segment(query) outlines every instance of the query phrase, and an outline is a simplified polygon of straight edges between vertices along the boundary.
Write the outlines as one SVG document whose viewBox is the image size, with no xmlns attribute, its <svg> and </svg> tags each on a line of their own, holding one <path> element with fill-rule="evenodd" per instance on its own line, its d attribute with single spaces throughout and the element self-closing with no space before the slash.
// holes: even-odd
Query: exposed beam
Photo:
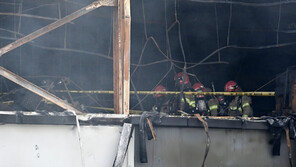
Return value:
<svg viewBox="0 0 296 167">
<path fill-rule="evenodd" d="M 0 66 L 0 75 L 23 87 L 36 94 L 53 103 L 57 105 L 66 110 L 72 111 L 78 114 L 79 114 L 83 113 L 79 110 L 75 108 L 68 103 L 54 95 L 47 91 L 37 86 L 21 77 L 6 69 Z"/>
<path fill-rule="evenodd" d="M 130 37 L 131 25 L 130 4 L 130 0 L 118 0 L 117 9 L 114 9 L 113 20 L 113 77 L 114 99 L 114 108 L 116 113 L 121 114 L 129 114 L 129 102 L 130 80 Z"/>
<path fill-rule="evenodd" d="M 115 0 L 98 0 L 87 6 L 75 12 L 44 27 L 39 29 L 32 33 L 20 39 L 19 39 L 12 43 L 7 45 L 4 47 L 0 49 L 0 56 L 1 56 L 6 53 L 27 43 L 51 31 L 63 25 L 72 21 L 77 18 L 86 14 L 93 10 L 98 8 L 102 6 L 114 6 L 115 4 Z"/>
</svg>

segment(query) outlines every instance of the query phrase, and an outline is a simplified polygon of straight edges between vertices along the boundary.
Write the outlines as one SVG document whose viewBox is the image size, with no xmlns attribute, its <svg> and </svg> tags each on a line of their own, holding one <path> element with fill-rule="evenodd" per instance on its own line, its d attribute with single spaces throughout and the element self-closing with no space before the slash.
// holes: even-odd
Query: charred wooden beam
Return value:
<svg viewBox="0 0 296 167">
<path fill-rule="evenodd" d="M 37 86 L 21 77 L 6 69 L 0 66 L 0 75 L 23 87 L 36 94 L 53 103 L 68 111 L 72 111 L 79 114 L 82 113 L 81 111 L 75 108 L 70 104 L 61 99 L 47 91 Z"/>
<path fill-rule="evenodd" d="M 75 12 L 44 27 L 39 29 L 32 33 L 20 39 L 19 39 L 12 43 L 7 45 L 4 47 L 0 49 L 0 56 L 29 42 L 53 30 L 63 25 L 72 21 L 77 18 L 86 14 L 93 10 L 98 8 L 102 6 L 115 6 L 115 0 L 98 0 L 87 6 Z"/>
<path fill-rule="evenodd" d="M 114 99 L 114 108 L 116 113 L 121 114 L 129 114 L 129 102 L 130 80 L 130 35 L 131 27 L 130 4 L 130 0 L 118 0 L 117 9 L 114 9 L 113 18 L 113 77 Z"/>
</svg>

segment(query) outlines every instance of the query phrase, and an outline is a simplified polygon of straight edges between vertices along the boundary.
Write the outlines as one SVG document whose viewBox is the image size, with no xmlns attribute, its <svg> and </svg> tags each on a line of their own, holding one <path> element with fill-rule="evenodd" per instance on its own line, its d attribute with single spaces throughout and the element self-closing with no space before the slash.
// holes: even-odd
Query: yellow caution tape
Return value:
<svg viewBox="0 0 296 167">
<path fill-rule="evenodd" d="M 183 92 L 184 94 L 189 95 L 212 95 L 217 96 L 215 95 L 233 96 L 245 96 L 243 95 L 250 96 L 275 96 L 275 92 Z M 66 92 L 73 93 L 78 93 L 83 94 L 81 93 L 92 94 L 114 94 L 114 91 L 102 90 L 92 90 L 88 91 L 80 90 L 82 91 L 76 90 L 68 90 L 70 91 L 64 90 L 55 90 L 55 92 L 59 92 L 66 93 Z M 175 95 L 180 94 L 180 92 L 174 91 L 137 91 L 137 94 L 148 94 L 153 95 L 158 94 L 171 95 Z M 135 91 L 130 91 L 130 94 L 135 94 Z"/>
</svg>

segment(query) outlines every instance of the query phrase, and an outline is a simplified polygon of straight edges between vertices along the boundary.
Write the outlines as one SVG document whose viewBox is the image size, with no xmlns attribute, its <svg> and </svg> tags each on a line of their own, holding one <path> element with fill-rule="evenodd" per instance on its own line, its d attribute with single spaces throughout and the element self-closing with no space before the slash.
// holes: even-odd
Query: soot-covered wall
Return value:
<svg viewBox="0 0 296 167">
<path fill-rule="evenodd" d="M 248 2 L 244 4 L 218 3 L 204 3 L 187 0 L 176 1 L 172 0 L 131 0 L 132 20 L 131 67 L 131 76 L 138 90 L 151 90 L 159 83 L 163 84 L 170 90 L 174 89 L 173 77 L 176 72 L 180 72 L 184 65 L 184 58 L 187 63 L 187 72 L 196 75 L 201 82 L 210 88 L 212 81 L 215 85 L 216 91 L 222 91 L 225 83 L 229 80 L 236 80 L 245 91 L 253 91 L 272 79 L 278 74 L 285 71 L 287 67 L 296 64 L 295 47 L 296 18 L 295 3 L 289 3 L 272 5 L 273 1 Z M 68 85 L 69 89 L 98 90 L 112 90 L 113 85 L 112 66 L 112 7 L 102 7 L 29 43 L 2 56 L 0 61 L 1 65 L 41 86 L 44 79 L 59 80 L 58 77 L 68 77 L 72 82 Z M 0 46 L 4 46 L 15 40 L 36 30 L 89 4 L 92 0 L 57 0 L 53 1 L 27 0 L 0 0 Z M 79 102 L 89 106 L 96 106 L 113 107 L 112 96 L 92 95 L 92 99 L 85 95 L 74 95 Z M 269 97 L 258 97 L 253 100 L 256 115 L 261 115 L 272 110 L 274 106 L 274 99 Z M 1 77 L 1 92 L 6 92 L 15 89 L 16 85 Z M 153 98 L 149 95 L 143 102 L 145 109 L 148 110 L 153 102 Z M 136 98 L 131 95 L 131 108 L 139 109 Z M 274 90 L 276 84 L 272 83 L 260 90 Z M 66 94 L 56 94 L 61 97 L 68 98 Z M 180 36 L 184 51 L 184 56 L 181 49 Z M 196 82 L 196 78 L 192 76 L 192 83 Z M 56 89 L 65 88 L 62 86 L 56 86 Z M 204 61 L 208 55 L 213 55 Z M 250 3 L 259 5 L 248 5 Z"/>
</svg>

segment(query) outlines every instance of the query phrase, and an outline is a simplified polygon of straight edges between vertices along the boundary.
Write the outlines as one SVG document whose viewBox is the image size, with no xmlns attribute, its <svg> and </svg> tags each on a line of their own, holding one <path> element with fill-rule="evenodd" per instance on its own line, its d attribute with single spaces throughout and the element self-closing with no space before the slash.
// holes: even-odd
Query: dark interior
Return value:
<svg viewBox="0 0 296 167">
<path fill-rule="evenodd" d="M 245 1 L 248 3 L 231 3 L 223 1 L 214 1 L 217 3 L 194 0 L 131 0 L 132 27 L 131 32 L 131 79 L 138 90 L 152 90 L 159 84 L 163 84 L 170 90 L 174 90 L 174 75 L 182 70 L 185 64 L 192 83 L 199 80 L 208 88 L 213 82 L 216 91 L 223 91 L 224 84 L 231 79 L 237 81 L 244 91 L 274 91 L 276 86 L 275 81 L 263 86 L 296 63 L 296 3 L 281 3 L 277 0 Z M 112 7 L 102 7 L 75 20 L 2 56 L 0 62 L 2 66 L 38 85 L 47 88 L 48 83 L 54 83 L 50 91 L 64 99 L 70 99 L 68 93 L 58 93 L 53 90 L 65 90 L 65 84 L 61 81 L 64 77 L 69 90 L 113 90 L 112 33 Z M 0 43 L 2 47 L 91 3 L 93 0 L 0 0 Z M 38 109 L 41 98 L 36 96 L 4 78 L 0 78 L 0 88 L 2 93 L 1 98 L 2 102 L 13 100 L 15 105 L 9 106 L 9 110 L 31 110 Z M 71 94 L 74 100 L 84 105 L 88 112 L 110 112 L 95 107 L 113 108 L 113 100 L 112 95 L 93 94 Z M 254 116 L 268 115 L 275 107 L 274 97 L 253 97 Z M 150 110 L 154 100 L 152 96 L 141 96 L 145 110 Z M 136 97 L 132 94 L 130 109 L 140 109 Z M 26 107 L 21 103 L 30 96 L 33 100 L 31 107 Z M 42 109 L 53 110 L 59 110 L 56 106 Z"/>
</svg>

